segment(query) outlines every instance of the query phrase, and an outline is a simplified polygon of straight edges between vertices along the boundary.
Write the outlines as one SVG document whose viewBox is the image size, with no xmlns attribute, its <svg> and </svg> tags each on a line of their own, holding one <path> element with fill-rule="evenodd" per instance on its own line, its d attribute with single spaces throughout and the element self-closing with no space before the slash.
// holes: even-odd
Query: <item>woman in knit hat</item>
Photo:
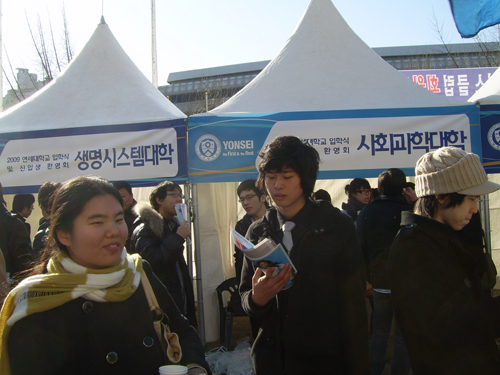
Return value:
<svg viewBox="0 0 500 375">
<path fill-rule="evenodd" d="M 56 193 L 52 207 L 50 232 L 42 261 L 32 276 L 25 279 L 7 295 L 0 317 L 0 374 L 121 374 L 158 374 L 158 368 L 167 362 L 165 351 L 155 329 L 153 313 L 146 292 L 152 290 L 158 302 L 163 320 L 178 337 L 182 353 L 177 345 L 169 360 L 189 367 L 189 374 L 212 374 L 204 358 L 201 341 L 194 329 L 179 312 L 170 294 L 151 271 L 151 267 L 136 254 L 128 255 L 124 247 L 127 234 L 121 195 L 109 182 L 99 177 L 86 176 L 74 178 L 62 184 Z"/>
<path fill-rule="evenodd" d="M 416 166 L 416 193 L 419 198 L 413 213 L 403 212 L 400 232 L 393 245 L 388 265 L 395 313 L 406 344 L 414 375 L 449 374 L 500 374 L 500 358 L 493 331 L 500 327 L 500 300 L 484 295 L 472 251 L 455 234 L 469 223 L 473 214 L 478 211 L 478 197 L 499 190 L 500 185 L 489 181 L 477 155 L 452 147 L 445 147 L 426 154 L 419 159 Z"/>
</svg>

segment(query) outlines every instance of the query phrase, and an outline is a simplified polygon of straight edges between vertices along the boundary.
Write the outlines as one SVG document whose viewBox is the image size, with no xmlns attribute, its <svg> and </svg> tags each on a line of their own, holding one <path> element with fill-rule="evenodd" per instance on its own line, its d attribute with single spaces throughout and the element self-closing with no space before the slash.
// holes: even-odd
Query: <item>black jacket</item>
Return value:
<svg viewBox="0 0 500 375">
<path fill-rule="evenodd" d="M 154 273 L 166 287 L 182 313 L 185 314 L 188 319 L 193 326 L 197 327 L 196 310 L 195 306 L 193 286 L 187 265 L 183 255 L 185 239 L 176 233 L 177 226 L 171 231 L 166 224 L 163 217 L 156 211 L 146 204 L 139 203 L 134 207 L 139 216 L 136 221 L 136 226 L 131 238 L 131 246 L 130 253 L 138 253 L 146 260 L 150 263 Z M 182 279 L 179 276 L 178 270 L 180 271 Z M 186 302 L 186 309 L 184 309 L 184 302 Z"/>
<path fill-rule="evenodd" d="M 243 218 L 236 223 L 235 230 L 241 235 L 245 236 L 250 226 L 253 222 L 251 216 L 246 213 Z M 244 257 L 242 251 L 235 246 L 235 251 L 234 255 L 235 261 L 235 269 L 236 277 L 239 283 L 241 279 L 241 274 L 243 265 Z"/>
<path fill-rule="evenodd" d="M 8 341 L 9 357 L 12 375 L 36 374 L 57 375 L 78 374 L 157 375 L 159 367 L 165 364 L 165 358 L 153 326 L 153 319 L 141 284 L 134 294 L 125 301 L 101 303 L 78 298 L 48 311 L 30 315 L 15 323 L 11 330 Z M 143 261 L 144 268 L 162 310 L 167 315 L 170 329 L 178 334 L 183 353 L 181 364 L 198 363 L 210 371 L 205 359 L 201 340 L 185 318 L 180 314 L 167 290 L 153 274 L 149 265 Z"/>
<path fill-rule="evenodd" d="M 42 218 L 38 229 L 33 239 L 33 252 L 35 256 L 38 256 L 45 247 L 48 235 L 48 233 L 50 226 L 50 220 L 49 220 Z"/>
<path fill-rule="evenodd" d="M 128 234 L 125 246 L 126 250 L 129 251 L 131 246 L 130 244 L 130 240 L 132 235 L 135 228 L 134 223 L 138 216 L 134 209 L 137 203 L 138 202 L 134 199 L 132 204 L 124 213 L 124 219 L 127 225 L 128 230 Z"/>
<path fill-rule="evenodd" d="M 305 209 L 307 214 L 302 223 L 304 230 L 298 233 L 293 230 L 294 245 L 290 253 L 291 260 L 297 268 L 297 273 L 293 284 L 290 289 L 278 293 L 277 297 L 261 309 L 253 303 L 251 296 L 254 268 L 252 263 L 245 257 L 240 288 L 244 310 L 251 316 L 262 317 L 261 329 L 252 347 L 252 355 L 257 375 L 304 374 L 368 374 L 368 334 L 365 301 L 365 280 L 362 258 L 352 220 L 326 201 L 307 201 Z M 254 244 L 266 237 L 277 243 L 282 241 L 282 233 L 275 208 L 270 208 L 262 220 L 254 222 L 248 231 L 249 238 Z"/>
<path fill-rule="evenodd" d="M 396 315 L 409 355 L 414 375 L 449 375 L 453 374 L 470 375 L 480 374 L 487 375 L 500 374 L 500 358 L 494 336 L 494 330 L 500 326 L 500 299 L 484 296 L 474 258 L 458 239 L 455 232 L 448 226 L 437 221 L 407 212 L 402 215 L 402 228 L 391 251 L 388 265 L 391 279 L 392 299 Z"/>
<path fill-rule="evenodd" d="M 401 218 L 401 212 L 405 211 L 412 210 L 412 205 L 408 204 L 402 195 L 398 197 L 391 197 L 384 195 L 379 195 L 376 199 L 364 207 L 360 213 L 357 220 L 357 232 L 365 263 L 367 270 L 367 278 L 374 288 L 386 289 L 390 289 L 389 281 L 387 278 L 386 265 L 392 243 L 400 228 Z"/>
<path fill-rule="evenodd" d="M 24 271 L 32 267 L 31 261 L 33 257 L 29 234 L 23 222 L 22 222 L 6 209 L 4 205 L 0 203 L 0 248 L 4 256 L 6 264 L 6 269 L 10 276 L 15 278 L 17 273 Z"/>
</svg>

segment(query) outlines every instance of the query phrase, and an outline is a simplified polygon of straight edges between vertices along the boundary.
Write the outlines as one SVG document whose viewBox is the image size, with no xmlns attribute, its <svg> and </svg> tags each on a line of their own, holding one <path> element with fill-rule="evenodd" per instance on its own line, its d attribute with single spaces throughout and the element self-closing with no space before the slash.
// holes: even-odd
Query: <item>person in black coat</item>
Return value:
<svg viewBox="0 0 500 375">
<path fill-rule="evenodd" d="M 374 307 L 372 320 L 373 324 L 373 331 L 370 344 L 370 369 L 371 375 L 380 375 L 384 371 L 387 361 L 386 357 L 387 345 L 391 331 L 393 318 L 393 310 L 389 278 L 386 269 L 387 261 L 392 243 L 400 228 L 401 212 L 412 210 L 413 206 L 406 201 L 403 192 L 406 182 L 406 175 L 401 169 L 391 168 L 379 174 L 378 183 L 378 189 L 381 194 L 361 210 L 357 222 L 357 232 L 363 254 L 369 283 L 373 286 Z M 406 348 L 400 332 L 399 326 L 396 321 L 396 328 L 394 348 L 391 370 L 391 375 L 407 375 L 411 369 Z"/>
<path fill-rule="evenodd" d="M 478 156 L 453 147 L 444 147 L 428 153 L 418 160 L 416 167 L 416 193 L 419 198 L 415 207 L 415 213 L 403 212 L 400 231 L 391 250 L 388 264 L 394 309 L 410 358 L 413 374 L 418 375 L 478 374 L 487 375 L 500 374 L 500 357 L 495 338 L 495 330 L 500 327 L 500 299 L 484 295 L 475 257 L 466 242 L 460 239 L 456 234 L 471 221 L 473 215 L 478 212 L 477 197 L 500 189 L 500 185 L 488 181 Z"/>
<path fill-rule="evenodd" d="M 134 208 L 138 216 L 134 224 L 135 228 L 131 238 L 129 253 L 138 253 L 151 264 L 154 273 L 167 288 L 172 296 L 182 314 L 186 316 L 193 327 L 198 327 L 197 321 L 193 286 L 186 262 L 183 254 L 185 241 L 191 233 L 188 222 L 178 223 L 174 204 L 182 202 L 182 195 L 180 187 L 177 183 L 170 181 L 164 181 L 153 190 L 150 195 L 150 206 L 142 202 L 138 203 Z"/>
<path fill-rule="evenodd" d="M 121 198 L 117 190 L 103 178 L 90 176 L 75 178 L 66 182 L 58 189 L 54 201 L 49 238 L 40 263 L 33 271 L 33 276 L 25 279 L 8 295 L 1 313 L 0 324 L 1 347 L 0 368 L 10 375 L 27 374 L 158 374 L 158 368 L 172 361 L 187 366 L 190 374 L 210 374 L 210 369 L 205 360 L 201 341 L 194 329 L 180 313 L 168 291 L 151 271 L 151 267 L 136 254 L 128 255 L 124 247 L 127 232 Z M 182 355 L 167 357 L 160 337 L 155 330 L 154 321 L 158 316 L 146 297 L 146 279 L 151 285 L 163 316 L 162 320 L 179 339 Z"/>
<path fill-rule="evenodd" d="M 256 375 L 346 374 L 368 374 L 368 333 L 365 300 L 365 282 L 363 262 L 352 220 L 335 208 L 328 202 L 311 200 L 319 165 L 319 155 L 313 147 L 292 136 L 278 137 L 266 146 L 260 157 L 258 185 L 269 194 L 276 206 L 268 210 L 264 218 L 252 224 L 246 236 L 254 245 L 266 237 L 284 245 L 297 271 L 290 289 L 282 290 L 290 279 L 291 268 L 288 264 L 273 278 L 274 266 L 265 273 L 246 258 L 243 267 L 240 289 L 243 308 L 249 315 L 262 318 L 261 328 L 252 348 L 252 354 Z M 288 221 L 296 225 L 291 231 L 293 244 L 283 240 L 283 227 Z"/>
<path fill-rule="evenodd" d="M 38 192 L 38 203 L 41 210 L 43 216 L 40 220 L 38 229 L 33 239 L 33 251 L 35 256 L 39 256 L 42 251 L 45 247 L 47 239 L 50 226 L 50 212 L 52 200 L 55 191 L 60 187 L 61 183 L 57 182 L 45 182 L 40 188 Z"/>
<path fill-rule="evenodd" d="M 6 265 L 7 276 L 10 284 L 16 284 L 22 277 L 22 273 L 32 267 L 33 255 L 28 231 L 23 222 L 19 220 L 16 216 L 7 210 L 3 195 L 2 185 L 0 183 L 0 249 L 3 253 Z"/>
</svg>

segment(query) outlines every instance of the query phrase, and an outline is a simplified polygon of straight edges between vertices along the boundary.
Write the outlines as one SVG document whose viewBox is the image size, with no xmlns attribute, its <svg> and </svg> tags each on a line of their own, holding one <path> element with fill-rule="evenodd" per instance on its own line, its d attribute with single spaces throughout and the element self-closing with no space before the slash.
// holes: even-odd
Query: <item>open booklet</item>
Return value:
<svg viewBox="0 0 500 375">
<path fill-rule="evenodd" d="M 291 260 L 281 244 L 276 245 L 271 239 L 263 239 L 256 246 L 232 228 L 230 228 L 232 238 L 236 246 L 242 251 L 245 256 L 253 262 L 255 266 L 261 269 L 265 274 L 270 267 L 275 267 L 272 277 L 275 277 L 283 268 L 287 263 L 291 265 L 292 269 L 290 279 L 283 289 L 284 290 L 290 288 L 292 285 L 297 271 Z"/>
</svg>

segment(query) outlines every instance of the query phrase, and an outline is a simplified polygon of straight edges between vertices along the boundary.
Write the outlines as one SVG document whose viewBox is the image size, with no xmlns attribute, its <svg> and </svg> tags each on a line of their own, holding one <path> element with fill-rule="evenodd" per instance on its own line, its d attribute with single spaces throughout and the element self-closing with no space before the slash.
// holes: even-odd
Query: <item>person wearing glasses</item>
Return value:
<svg viewBox="0 0 500 375">
<path fill-rule="evenodd" d="M 191 232 L 190 226 L 187 221 L 179 223 L 176 216 L 175 204 L 182 203 L 183 196 L 179 185 L 172 181 L 164 181 L 155 187 L 149 197 L 150 205 L 144 202 L 138 202 L 134 209 L 138 216 L 134 224 L 135 228 L 130 241 L 131 248 L 129 253 L 138 253 L 151 264 L 154 273 L 167 288 L 172 296 L 179 310 L 189 321 L 192 326 L 197 327 L 196 311 L 195 307 L 193 286 L 183 254 L 184 248 L 184 243 Z"/>
<path fill-rule="evenodd" d="M 267 195 L 262 192 L 260 188 L 256 186 L 256 179 L 247 179 L 239 184 L 237 190 L 238 200 L 246 212 L 243 218 L 236 223 L 235 230 L 242 235 L 245 236 L 250 225 L 254 222 L 262 218 L 266 212 L 267 208 Z M 243 253 L 235 245 L 235 266 L 236 276 L 239 281 L 241 278 L 241 271 L 243 263 Z"/>
<path fill-rule="evenodd" d="M 358 216 L 357 223 L 357 232 L 365 263 L 368 282 L 373 286 L 373 307 L 372 324 L 373 330 L 370 345 L 370 375 L 381 375 L 387 362 L 386 355 L 388 339 L 391 331 L 393 316 L 393 309 L 390 286 L 386 268 L 389 253 L 392 243 L 400 228 L 401 212 L 412 210 L 413 205 L 406 201 L 403 191 L 406 185 L 406 174 L 401 170 L 394 167 L 381 173 L 378 178 L 378 186 L 379 196 L 365 206 Z M 408 375 L 410 368 L 410 364 L 407 352 L 397 321 L 391 375 Z"/>
<path fill-rule="evenodd" d="M 267 199 L 267 195 L 263 193 L 261 189 L 256 184 L 256 179 L 247 179 L 239 184 L 237 190 L 238 200 L 246 212 L 243 218 L 236 223 L 235 230 L 242 235 L 245 236 L 250 225 L 264 216 L 268 208 Z M 235 267 L 236 277 L 239 283 L 241 279 L 241 275 L 244 259 L 242 251 L 235 246 L 235 251 L 234 255 L 235 261 Z M 262 319 L 250 316 L 250 321 L 253 338 L 256 339 L 260 326 L 261 320 Z"/>
<path fill-rule="evenodd" d="M 354 178 L 350 183 L 345 186 L 345 192 L 348 197 L 348 203 L 342 203 L 342 208 L 343 212 L 351 217 L 355 224 L 359 213 L 370 201 L 371 195 L 371 188 L 370 184 L 367 179 L 361 178 Z"/>
</svg>

